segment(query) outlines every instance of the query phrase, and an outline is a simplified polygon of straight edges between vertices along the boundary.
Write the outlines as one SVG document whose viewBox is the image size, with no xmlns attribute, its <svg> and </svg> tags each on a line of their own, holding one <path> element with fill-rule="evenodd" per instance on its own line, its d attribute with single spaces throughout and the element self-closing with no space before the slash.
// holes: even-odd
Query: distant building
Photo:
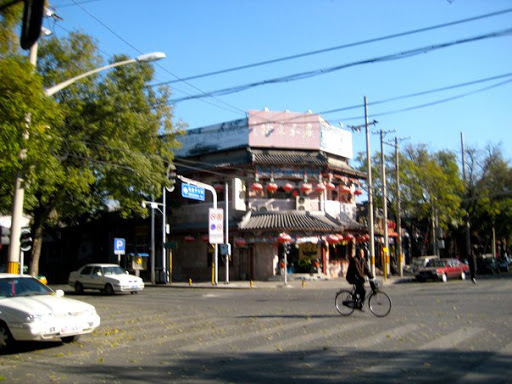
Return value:
<svg viewBox="0 0 512 384">
<path fill-rule="evenodd" d="M 231 251 L 229 280 L 268 280 L 283 272 L 283 246 L 276 242 L 279 234 L 285 232 L 292 237 L 292 245 L 287 268 L 290 273 L 319 273 L 329 276 L 340 276 L 346 256 L 367 229 L 356 221 L 355 196 L 361 193 L 359 185 L 365 174 L 352 168 L 348 162 L 353 156 L 351 132 L 330 125 L 320 115 L 308 113 L 276 112 L 265 111 L 249 111 L 246 118 L 191 130 L 181 139 L 183 145 L 174 155 L 179 175 L 213 186 L 218 196 L 218 208 L 226 209 L 225 192 L 226 185 L 228 198 L 227 213 Z M 172 242 L 176 245 L 172 251 L 172 281 L 209 280 L 212 276 L 212 262 L 214 258 L 214 247 L 208 243 L 209 208 L 212 208 L 212 194 L 206 190 L 204 201 L 184 198 L 181 191 L 181 185 L 177 185 L 176 190 L 167 196 Z M 218 278 L 221 283 L 226 279 L 225 257 L 218 255 Z"/>
</svg>

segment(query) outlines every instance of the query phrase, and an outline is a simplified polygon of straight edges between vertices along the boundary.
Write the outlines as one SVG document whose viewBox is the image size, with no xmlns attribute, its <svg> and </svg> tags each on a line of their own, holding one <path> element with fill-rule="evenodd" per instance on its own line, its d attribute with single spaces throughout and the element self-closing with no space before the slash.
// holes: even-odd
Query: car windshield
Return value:
<svg viewBox="0 0 512 384">
<path fill-rule="evenodd" d="M 446 266 L 446 261 L 437 259 L 436 259 L 429 261 L 430 262 L 426 265 L 429 267 L 442 267 Z"/>
<path fill-rule="evenodd" d="M 103 271 L 104 275 L 115 275 L 126 274 L 125 270 L 122 268 L 118 266 L 112 266 L 110 267 L 103 267 Z"/>
<path fill-rule="evenodd" d="M 33 278 L 19 276 L 21 277 L 12 277 L 4 278 L 0 279 L 0 297 L 18 297 L 23 296 L 46 295 L 53 293 L 53 291 L 45 285 Z"/>
</svg>

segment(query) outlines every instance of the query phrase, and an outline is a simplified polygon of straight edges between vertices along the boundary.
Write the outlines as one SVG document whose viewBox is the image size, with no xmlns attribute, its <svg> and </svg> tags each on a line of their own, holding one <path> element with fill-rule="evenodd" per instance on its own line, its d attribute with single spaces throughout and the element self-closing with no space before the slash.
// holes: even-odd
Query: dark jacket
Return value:
<svg viewBox="0 0 512 384">
<path fill-rule="evenodd" d="M 364 258 L 358 255 L 354 256 L 356 257 L 351 258 L 349 264 L 346 276 L 346 280 L 351 284 L 354 284 L 358 282 L 364 282 L 364 277 L 367 276 L 371 279 L 373 279 L 373 276 Z"/>
</svg>

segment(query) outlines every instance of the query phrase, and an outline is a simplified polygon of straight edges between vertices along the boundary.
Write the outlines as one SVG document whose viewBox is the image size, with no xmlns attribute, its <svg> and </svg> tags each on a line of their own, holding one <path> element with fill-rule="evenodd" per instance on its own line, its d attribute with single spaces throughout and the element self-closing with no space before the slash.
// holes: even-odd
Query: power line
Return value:
<svg viewBox="0 0 512 384">
<path fill-rule="evenodd" d="M 173 80 L 155 85 L 172 84 L 227 73 L 281 62 L 300 58 L 329 52 L 358 46 L 367 44 L 410 35 L 461 24 L 492 17 L 512 12 L 512 7 L 504 10 L 481 15 L 473 17 L 427 27 L 412 30 L 384 36 L 335 46 L 326 48 L 268 60 L 243 65 L 199 74 Z"/>
<path fill-rule="evenodd" d="M 447 86 L 424 91 L 417 92 L 394 97 L 389 98 L 368 103 L 368 106 L 373 106 L 390 102 L 405 99 L 416 97 L 438 92 L 464 87 L 481 83 L 500 79 L 512 76 L 512 72 L 504 74 L 481 79 Z M 354 105 L 320 112 L 318 113 L 324 115 L 328 114 L 345 111 L 353 109 L 362 108 L 363 104 Z"/>
<path fill-rule="evenodd" d="M 72 0 L 75 5 L 101 25 L 117 38 L 138 53 L 142 54 L 143 52 L 129 42 L 111 28 L 90 12 L 85 8 L 80 5 L 76 0 Z M 228 107 L 231 108 L 230 112 L 237 112 L 235 113 L 243 112 L 242 110 L 221 100 L 215 99 L 214 99 Z M 158 63 L 154 65 L 156 65 L 163 70 L 174 77 L 180 79 L 179 77 Z M 197 91 L 203 93 L 201 89 L 187 82 L 184 82 L 188 85 Z M 173 89 L 180 91 L 185 94 L 190 95 L 186 92 L 175 88 Z M 212 104 L 210 101 L 206 103 Z M 165 83 L 159 83 L 162 85 Z M 216 106 L 223 108 L 217 105 Z"/>
<path fill-rule="evenodd" d="M 372 117 L 376 117 L 399 113 L 420 109 L 444 103 L 465 97 L 474 94 L 478 93 L 501 86 L 512 83 L 512 78 L 504 81 L 476 90 L 446 98 L 427 103 L 409 107 L 386 112 L 372 114 Z M 360 119 L 364 118 L 361 116 L 355 116 L 357 117 L 352 117 L 337 119 L 338 120 L 347 121 Z"/>
<path fill-rule="evenodd" d="M 265 80 L 217 90 L 170 100 L 171 104 L 206 97 L 221 96 L 240 92 L 248 89 L 265 85 L 282 83 L 300 80 L 338 71 L 347 68 L 366 64 L 396 60 L 410 57 L 453 46 L 482 40 L 492 38 L 505 36 L 512 34 L 512 27 L 498 31 L 457 40 L 413 49 L 401 52 L 353 62 L 311 71 L 302 72 L 280 77 Z"/>
</svg>

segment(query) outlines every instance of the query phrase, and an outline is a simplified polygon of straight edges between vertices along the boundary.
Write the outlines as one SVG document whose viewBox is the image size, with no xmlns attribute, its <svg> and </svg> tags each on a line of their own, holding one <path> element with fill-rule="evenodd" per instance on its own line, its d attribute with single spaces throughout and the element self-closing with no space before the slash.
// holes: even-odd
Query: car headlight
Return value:
<svg viewBox="0 0 512 384">
<path fill-rule="evenodd" d="M 46 321 L 53 318 L 53 313 L 48 313 L 44 314 L 31 314 L 27 315 L 26 320 L 28 323 L 32 323 L 40 321 Z"/>
<path fill-rule="evenodd" d="M 96 310 L 94 308 L 92 309 L 91 309 L 84 311 L 84 315 L 89 317 L 94 316 L 98 315 L 97 314 Z"/>
</svg>

